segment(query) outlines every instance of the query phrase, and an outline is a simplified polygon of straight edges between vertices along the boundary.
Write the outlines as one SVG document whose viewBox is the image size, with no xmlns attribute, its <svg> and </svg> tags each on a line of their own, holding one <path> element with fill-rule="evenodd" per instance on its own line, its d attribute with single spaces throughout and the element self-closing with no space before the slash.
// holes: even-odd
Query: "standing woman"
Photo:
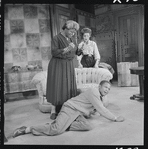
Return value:
<svg viewBox="0 0 148 149">
<path fill-rule="evenodd" d="M 75 56 L 77 48 L 77 43 L 75 39 L 77 36 L 77 32 L 79 29 L 79 24 L 74 21 L 70 20 L 66 22 L 62 28 L 63 29 L 59 34 L 54 37 L 51 43 L 51 49 L 52 57 L 50 61 L 48 66 L 47 83 L 46 95 L 47 101 L 51 103 L 54 106 L 52 107 L 50 119 L 55 119 L 60 110 L 61 107 L 64 102 L 73 97 L 77 95 L 77 91 L 75 73 L 74 67 L 73 60 Z"/>
<path fill-rule="evenodd" d="M 82 35 L 83 38 L 81 43 L 79 44 L 77 53 L 78 57 L 77 60 L 78 58 L 78 64 L 80 68 L 85 67 L 93 67 L 98 68 L 98 67 L 100 60 L 100 54 L 98 50 L 97 44 L 93 41 L 90 40 L 91 34 L 92 33 L 91 29 L 87 28 L 83 28 L 81 31 Z"/>
</svg>

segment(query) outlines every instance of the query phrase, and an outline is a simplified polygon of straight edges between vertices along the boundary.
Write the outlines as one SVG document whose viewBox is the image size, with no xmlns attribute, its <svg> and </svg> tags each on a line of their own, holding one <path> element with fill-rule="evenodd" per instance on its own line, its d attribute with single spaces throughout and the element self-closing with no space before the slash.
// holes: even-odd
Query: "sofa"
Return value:
<svg viewBox="0 0 148 149">
<path fill-rule="evenodd" d="M 87 89 L 91 87 L 92 88 L 97 87 L 99 83 L 103 80 L 107 80 L 110 81 L 113 77 L 112 73 L 108 70 L 103 68 L 75 68 L 75 72 L 77 88 L 80 92 L 84 92 Z M 38 73 L 33 77 L 33 78 L 31 82 L 32 83 L 36 86 L 38 92 L 39 98 L 39 110 L 42 112 L 51 112 L 52 103 L 47 102 L 46 95 L 46 89 L 47 75 L 47 71 L 43 71 Z"/>
</svg>

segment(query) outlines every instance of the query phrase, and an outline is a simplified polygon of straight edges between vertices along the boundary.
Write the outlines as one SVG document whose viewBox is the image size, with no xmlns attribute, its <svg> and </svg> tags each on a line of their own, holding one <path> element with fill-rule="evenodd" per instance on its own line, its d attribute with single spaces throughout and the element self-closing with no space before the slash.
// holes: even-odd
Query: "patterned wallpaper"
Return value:
<svg viewBox="0 0 148 149">
<path fill-rule="evenodd" d="M 101 57 L 101 62 L 104 62 L 112 66 L 115 71 L 114 78 L 118 77 L 117 76 L 116 60 L 115 47 L 114 37 L 113 32 L 106 32 L 108 33 L 104 33 L 96 34 L 96 40 L 97 44 Z"/>
<path fill-rule="evenodd" d="M 79 10 L 77 10 L 77 14 L 78 22 L 80 26 L 80 30 L 79 30 L 80 32 L 82 28 L 87 27 L 91 28 L 92 30 L 92 35 L 94 35 L 96 31 L 95 16 L 92 14 Z"/>
<path fill-rule="evenodd" d="M 103 5 L 99 4 L 95 4 L 94 8 L 95 10 L 95 15 L 98 15 L 103 13 L 108 12 L 112 10 L 120 10 L 120 9 L 125 7 L 129 7 L 134 4 L 119 4 L 121 5 L 117 4 L 101 4 Z"/>
<path fill-rule="evenodd" d="M 104 14 L 102 15 L 96 16 L 96 29 L 97 33 L 101 33 L 108 32 L 113 30 L 113 18 L 112 14 Z"/>
<path fill-rule="evenodd" d="M 115 41 L 114 30 L 114 18 L 113 13 L 109 10 L 113 10 L 112 9 L 111 5 L 99 5 L 95 7 L 96 23 L 96 39 L 98 47 L 100 52 L 101 58 L 101 62 L 104 62 L 111 65 L 115 71 L 114 77 L 115 79 L 117 78 L 117 74 L 116 57 Z"/>
<path fill-rule="evenodd" d="M 5 72 L 8 72 L 11 68 L 13 66 L 21 66 L 22 70 L 26 69 L 26 65 L 30 64 L 37 65 L 44 70 L 47 70 L 47 68 L 49 61 L 51 57 L 50 51 L 51 43 L 51 33 L 50 22 L 49 7 L 48 5 L 24 4 L 12 5 L 8 4 L 10 5 L 5 5 L 4 20 L 4 64 Z"/>
</svg>

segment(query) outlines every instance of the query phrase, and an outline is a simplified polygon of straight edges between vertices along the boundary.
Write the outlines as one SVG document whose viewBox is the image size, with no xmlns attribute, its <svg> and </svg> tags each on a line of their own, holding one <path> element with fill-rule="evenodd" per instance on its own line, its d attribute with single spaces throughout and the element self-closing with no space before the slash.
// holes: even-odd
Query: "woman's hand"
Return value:
<svg viewBox="0 0 148 149">
<path fill-rule="evenodd" d="M 70 43 L 68 47 L 64 48 L 64 50 L 63 54 L 64 54 L 72 50 L 75 46 L 73 43 Z"/>
<path fill-rule="evenodd" d="M 78 68 L 83 68 L 83 65 L 80 63 L 78 66 Z"/>
<path fill-rule="evenodd" d="M 69 45 L 69 49 L 73 49 L 75 46 L 75 44 L 71 42 Z"/>
<path fill-rule="evenodd" d="M 78 68 L 83 68 L 83 65 L 81 63 L 81 58 L 83 57 L 80 56 L 77 58 L 78 62 Z"/>
<path fill-rule="evenodd" d="M 83 50 L 84 42 L 82 42 L 78 45 L 78 49 L 79 49 Z"/>
<path fill-rule="evenodd" d="M 98 65 L 94 64 L 96 65 L 93 67 L 98 68 Z"/>
<path fill-rule="evenodd" d="M 78 63 L 78 68 L 83 68 L 83 66 L 80 61 L 82 60 L 79 60 Z"/>
<path fill-rule="evenodd" d="M 101 62 L 97 59 L 94 67 L 97 68 L 99 68 L 99 62 Z"/>
</svg>

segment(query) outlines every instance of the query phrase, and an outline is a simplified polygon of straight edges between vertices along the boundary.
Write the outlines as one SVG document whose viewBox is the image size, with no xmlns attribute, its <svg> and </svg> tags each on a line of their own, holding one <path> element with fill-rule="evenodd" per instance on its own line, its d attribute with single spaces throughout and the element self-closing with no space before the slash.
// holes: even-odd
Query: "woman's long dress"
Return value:
<svg viewBox="0 0 148 149">
<path fill-rule="evenodd" d="M 47 82 L 46 95 L 47 101 L 51 103 L 56 106 L 61 106 L 64 102 L 73 97 L 77 95 L 77 91 L 75 73 L 73 61 L 76 52 L 77 46 L 72 50 L 64 54 L 63 53 L 63 49 L 67 47 L 69 45 L 69 41 L 60 33 L 54 37 L 51 44 L 51 49 L 52 57 L 49 63 L 48 67 Z"/>
</svg>

